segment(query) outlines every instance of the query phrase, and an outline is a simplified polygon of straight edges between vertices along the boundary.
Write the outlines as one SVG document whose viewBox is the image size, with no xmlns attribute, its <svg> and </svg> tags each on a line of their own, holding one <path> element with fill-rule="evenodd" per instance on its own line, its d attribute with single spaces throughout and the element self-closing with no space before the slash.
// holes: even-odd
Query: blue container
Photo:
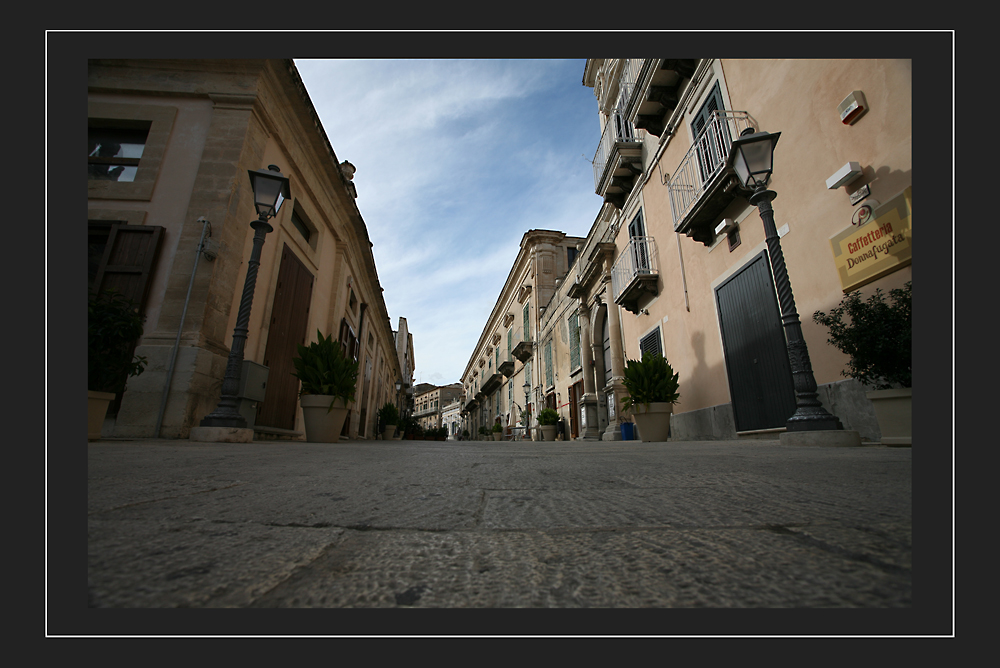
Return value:
<svg viewBox="0 0 1000 668">
<path fill-rule="evenodd" d="M 621 429 L 621 436 L 623 441 L 634 440 L 634 423 L 623 423 L 620 425 Z"/>
</svg>

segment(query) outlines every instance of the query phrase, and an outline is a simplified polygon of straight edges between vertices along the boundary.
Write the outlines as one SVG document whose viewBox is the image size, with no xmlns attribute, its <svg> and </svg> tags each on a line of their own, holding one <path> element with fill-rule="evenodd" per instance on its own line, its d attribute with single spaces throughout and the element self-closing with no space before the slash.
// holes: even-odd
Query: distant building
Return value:
<svg viewBox="0 0 1000 668">
<path fill-rule="evenodd" d="M 400 317 L 398 323 L 398 329 L 393 332 L 398 360 L 401 371 L 401 384 L 396 403 L 401 416 L 406 415 L 412 415 L 414 404 L 414 398 L 413 375 L 415 367 L 413 340 L 412 334 L 408 330 L 407 319 Z"/>
<path fill-rule="evenodd" d="M 462 377 L 464 426 L 474 437 L 481 427 L 491 428 L 497 421 L 504 427 L 519 424 L 526 410 L 536 417 L 538 405 L 546 401 L 544 393 L 547 381 L 545 361 L 539 336 L 540 324 L 553 297 L 562 287 L 567 274 L 576 262 L 579 244 L 585 240 L 552 230 L 530 230 L 524 234 L 509 275 L 469 359 Z M 524 389 L 525 383 L 530 387 L 527 398 Z"/>
<path fill-rule="evenodd" d="M 461 415 L 460 414 L 461 404 L 460 400 L 456 400 L 442 407 L 442 426 L 448 430 L 448 440 L 456 440 L 461 435 L 462 429 Z"/>
<path fill-rule="evenodd" d="M 442 414 L 444 406 L 451 403 L 461 396 L 461 384 L 456 383 L 451 385 L 441 386 L 436 386 L 425 384 L 418 385 L 416 389 L 414 416 L 423 429 L 436 429 L 442 427 Z"/>
</svg>

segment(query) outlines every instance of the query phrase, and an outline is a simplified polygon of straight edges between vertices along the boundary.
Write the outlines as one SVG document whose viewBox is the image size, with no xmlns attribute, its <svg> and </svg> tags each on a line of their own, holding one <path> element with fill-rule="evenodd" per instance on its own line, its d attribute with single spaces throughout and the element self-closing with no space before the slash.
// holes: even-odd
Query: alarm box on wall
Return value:
<svg viewBox="0 0 1000 668">
<path fill-rule="evenodd" d="M 867 112 L 868 106 L 863 92 L 859 90 L 855 90 L 842 101 L 838 107 L 838 113 L 843 124 L 848 125 L 852 125 L 862 116 Z"/>
</svg>

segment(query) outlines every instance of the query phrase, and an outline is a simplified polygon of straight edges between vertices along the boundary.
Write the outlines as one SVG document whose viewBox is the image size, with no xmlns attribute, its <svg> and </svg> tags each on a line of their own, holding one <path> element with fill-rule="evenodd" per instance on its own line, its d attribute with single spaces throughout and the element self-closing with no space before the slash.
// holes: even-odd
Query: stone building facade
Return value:
<svg viewBox="0 0 1000 668">
<path fill-rule="evenodd" d="M 364 222 L 357 205 L 352 166 L 335 155 L 292 60 L 90 60 L 88 70 L 88 124 L 90 144 L 88 219 L 91 288 L 115 287 L 130 294 L 145 316 L 145 329 L 135 351 L 149 360 L 145 373 L 132 379 L 113 406 L 114 418 L 105 424 L 107 435 L 130 438 L 156 436 L 182 438 L 217 406 L 250 255 L 255 215 L 248 173 L 274 164 L 290 179 L 291 199 L 283 203 L 262 248 L 244 356 L 251 373 L 268 367 L 266 383 L 246 393 L 263 395 L 249 410 L 257 432 L 301 438 L 303 423 L 297 400 L 298 382 L 291 374 L 296 345 L 316 340 L 317 331 L 334 336 L 359 363 L 358 385 L 343 436 L 374 439 L 376 408 L 395 397 L 395 383 L 403 374 Z"/>
<path fill-rule="evenodd" d="M 562 363 L 559 351 L 547 364 L 541 341 L 543 319 L 555 295 L 565 288 L 566 277 L 576 263 L 582 238 L 551 230 L 529 230 L 523 237 L 509 275 L 462 375 L 463 396 L 462 403 L 463 426 L 474 438 L 482 427 L 491 428 L 498 421 L 504 428 L 521 426 L 523 413 L 529 413 L 529 426 L 537 426 L 537 411 L 547 402 L 556 402 L 556 392 L 548 392 L 546 370 L 553 371 L 553 364 Z"/>
</svg>

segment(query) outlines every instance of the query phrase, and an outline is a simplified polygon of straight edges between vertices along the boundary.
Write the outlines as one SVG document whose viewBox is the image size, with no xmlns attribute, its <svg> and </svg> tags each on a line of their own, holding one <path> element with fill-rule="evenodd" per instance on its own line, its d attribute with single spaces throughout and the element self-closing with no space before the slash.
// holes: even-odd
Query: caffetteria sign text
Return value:
<svg viewBox="0 0 1000 668">
<path fill-rule="evenodd" d="M 912 238 L 911 215 L 912 208 L 911 187 L 907 189 L 876 209 L 872 220 L 859 228 L 851 226 L 829 239 L 844 293 L 848 293 L 911 263 Z"/>
</svg>

